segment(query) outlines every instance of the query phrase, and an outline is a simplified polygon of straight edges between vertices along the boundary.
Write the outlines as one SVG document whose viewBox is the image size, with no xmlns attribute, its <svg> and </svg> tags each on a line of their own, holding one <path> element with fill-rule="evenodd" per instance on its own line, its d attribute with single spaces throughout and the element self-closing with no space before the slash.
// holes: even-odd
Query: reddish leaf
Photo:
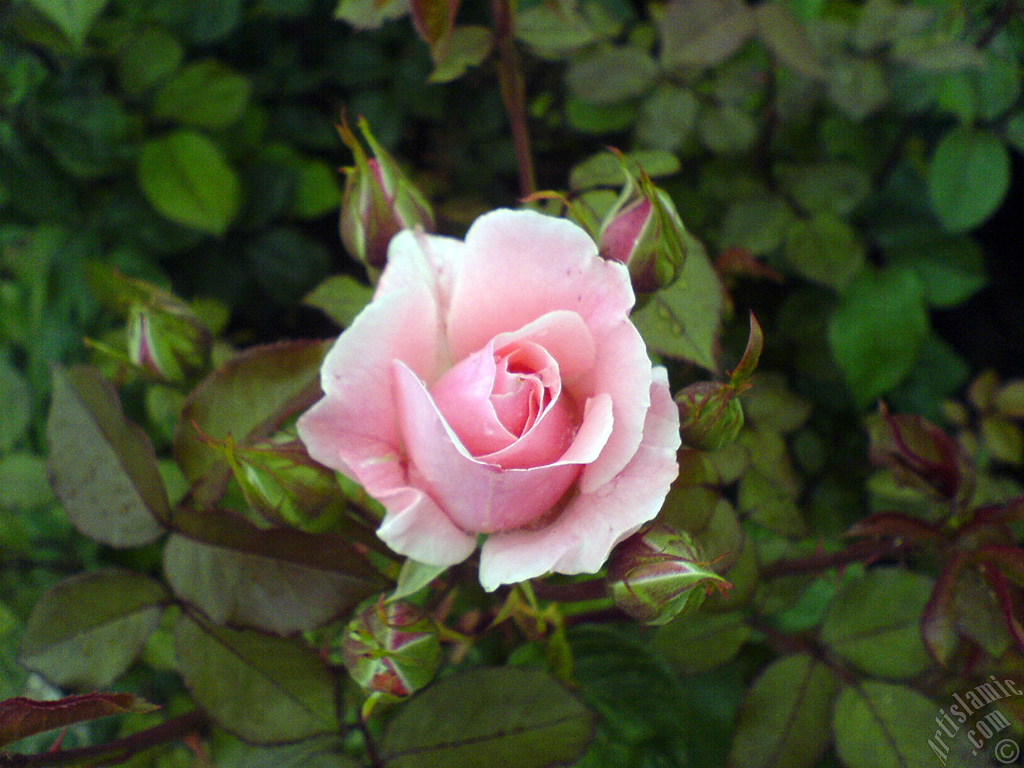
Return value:
<svg viewBox="0 0 1024 768">
<path fill-rule="evenodd" d="M 936 525 L 903 513 L 887 512 L 871 515 L 855 523 L 846 533 L 850 536 L 866 536 L 884 538 L 902 539 L 913 543 L 936 542 L 942 542 L 942 536 Z"/>
<path fill-rule="evenodd" d="M 990 544 L 982 547 L 975 552 L 975 557 L 978 562 L 985 564 L 990 564 L 998 569 L 1008 579 L 1019 586 L 1024 586 L 1024 549 L 1013 545 L 999 544 Z"/>
<path fill-rule="evenodd" d="M 934 658 L 942 665 L 946 665 L 954 652 L 958 641 L 957 619 L 953 609 L 957 583 L 966 564 L 968 554 L 958 551 L 943 569 L 934 586 L 921 618 L 921 631 L 926 647 Z"/>
<path fill-rule="evenodd" d="M 1024 519 L 1024 494 L 1010 499 L 1001 503 L 979 508 L 973 511 L 972 521 L 981 524 L 1007 524 Z"/>
<path fill-rule="evenodd" d="M 430 46 L 432 57 L 438 62 L 443 56 L 447 41 L 450 37 L 454 22 L 461 0 L 411 0 L 410 5 L 411 16 L 416 30 L 420 37 Z"/>
<path fill-rule="evenodd" d="M 0 701 L 0 747 L 38 733 L 108 716 L 129 713 L 147 713 L 159 708 L 132 694 L 124 693 L 92 693 L 71 696 L 51 701 L 39 701 L 21 697 Z"/>
<path fill-rule="evenodd" d="M 1024 628 L 1018 615 L 1007 579 L 1001 571 L 994 569 L 984 569 L 983 573 L 986 579 L 993 588 L 1008 629 L 1020 651 L 1024 653 Z"/>
</svg>

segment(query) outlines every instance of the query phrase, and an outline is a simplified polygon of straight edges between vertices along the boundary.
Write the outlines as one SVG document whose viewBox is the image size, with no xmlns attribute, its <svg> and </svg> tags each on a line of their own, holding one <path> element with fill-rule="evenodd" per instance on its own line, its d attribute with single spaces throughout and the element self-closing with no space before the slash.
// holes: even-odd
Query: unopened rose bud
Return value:
<svg viewBox="0 0 1024 768">
<path fill-rule="evenodd" d="M 704 562 L 696 545 L 688 535 L 660 523 L 654 523 L 638 532 L 616 547 L 609 562 L 607 582 L 612 599 L 618 607 L 637 620 L 654 625 L 665 624 L 684 612 L 694 612 L 703 602 L 711 588 L 727 589 L 732 586 Z"/>
<path fill-rule="evenodd" d="M 899 483 L 929 490 L 948 500 L 969 498 L 973 490 L 973 469 L 953 440 L 939 428 L 918 415 L 891 414 L 885 405 L 879 404 L 879 417 L 870 428 L 870 458 L 874 463 L 890 467 Z"/>
<path fill-rule="evenodd" d="M 382 597 L 364 604 L 359 608 L 345 630 L 341 651 L 343 663 L 352 677 L 369 695 L 364 715 L 378 702 L 393 702 L 409 696 L 429 683 L 437 672 L 441 662 L 441 648 L 435 625 L 428 615 L 416 606 L 405 601 L 385 602 Z"/>
<path fill-rule="evenodd" d="M 250 508 L 271 524 L 284 524 L 309 532 L 323 532 L 338 520 L 344 509 L 346 502 L 333 472 L 311 459 L 299 441 L 279 442 L 267 441 L 241 447 L 228 439 L 221 447 Z"/>
<path fill-rule="evenodd" d="M 158 378 L 171 383 L 184 382 L 202 375 L 209 367 L 212 341 L 209 332 L 186 306 L 168 302 L 147 305 L 133 304 L 129 311 L 127 330 L 127 353 L 132 363 Z"/>
<path fill-rule="evenodd" d="M 657 188 L 642 169 L 635 175 L 623 161 L 627 182 L 617 202 L 607 215 L 601 227 L 599 238 L 599 251 L 604 258 L 621 262 L 628 267 L 634 289 L 638 295 L 648 294 L 669 286 L 679 275 L 686 256 L 687 232 L 669 195 L 663 190 Z"/>
<path fill-rule="evenodd" d="M 674 396 L 680 411 L 680 428 L 683 442 L 690 447 L 702 450 L 713 451 L 725 447 L 735 441 L 744 423 L 744 413 L 738 397 L 738 389 L 732 385 L 714 382 L 700 382 L 688 386 Z"/>
<path fill-rule="evenodd" d="M 355 165 L 344 170 L 346 177 L 340 216 L 340 233 L 344 246 L 352 256 L 367 266 L 373 276 L 385 267 L 387 256 L 387 247 L 393 236 L 401 230 L 418 226 L 430 231 L 434 225 L 433 212 L 427 200 L 402 172 L 395 160 L 377 143 L 364 119 L 357 124 L 373 154 L 370 158 L 345 121 L 337 128 L 343 141 L 353 153 Z"/>
</svg>

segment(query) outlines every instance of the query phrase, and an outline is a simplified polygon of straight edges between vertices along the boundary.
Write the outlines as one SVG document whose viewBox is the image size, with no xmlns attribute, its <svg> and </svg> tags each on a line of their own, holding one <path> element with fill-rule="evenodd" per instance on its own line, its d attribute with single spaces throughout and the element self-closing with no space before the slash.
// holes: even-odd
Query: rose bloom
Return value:
<svg viewBox="0 0 1024 768">
<path fill-rule="evenodd" d="M 627 317 L 635 299 L 625 266 L 598 258 L 595 242 L 575 224 L 529 211 L 497 210 L 477 219 L 463 241 L 411 231 L 400 232 L 390 243 L 388 262 L 372 301 L 339 338 L 323 362 L 321 381 L 324 397 L 298 420 L 298 431 L 314 459 L 356 480 L 388 510 L 377 533 L 393 550 L 427 564 L 447 567 L 467 559 L 483 534 L 479 579 L 487 591 L 553 571 L 566 574 L 597 572 L 614 546 L 656 515 L 678 471 L 679 421 L 664 368 L 652 368 L 639 333 Z"/>
</svg>

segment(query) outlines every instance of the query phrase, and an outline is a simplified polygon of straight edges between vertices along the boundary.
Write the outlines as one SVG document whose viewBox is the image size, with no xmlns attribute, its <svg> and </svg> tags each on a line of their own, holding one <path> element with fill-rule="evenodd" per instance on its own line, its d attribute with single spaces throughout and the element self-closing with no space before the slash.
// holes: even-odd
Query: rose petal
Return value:
<svg viewBox="0 0 1024 768">
<path fill-rule="evenodd" d="M 594 343 L 589 329 L 578 313 L 564 310 L 557 310 L 544 315 L 515 331 L 499 334 L 493 340 L 493 348 L 499 352 L 514 343 L 531 342 L 544 348 L 557 361 L 563 386 L 572 389 L 583 376 L 590 373 L 595 361 Z M 584 392 L 587 397 L 592 393 Z"/>
<path fill-rule="evenodd" d="M 663 368 L 655 368 L 650 389 L 651 405 L 646 417 L 641 445 L 631 461 L 611 482 L 589 493 L 580 493 L 553 523 L 543 528 L 494 534 L 487 538 L 481 552 L 480 581 L 486 590 L 492 591 L 502 584 L 518 582 L 553 571 L 566 574 L 593 573 L 601 568 L 614 546 L 657 515 L 678 472 L 676 453 L 680 445 L 678 411 L 669 391 L 667 374 Z"/>
<path fill-rule="evenodd" d="M 625 317 L 635 301 L 627 271 L 621 264 L 604 261 L 598 257 L 595 243 L 581 228 L 566 220 L 548 217 L 533 211 L 498 210 L 480 217 L 467 232 L 465 258 L 459 277 L 453 288 L 447 326 L 449 345 L 454 359 L 460 359 L 480 348 L 498 334 L 516 331 L 550 312 L 565 310 L 577 313 L 593 329 L 591 318 Z"/>
<path fill-rule="evenodd" d="M 515 442 L 518 436 L 510 433 L 495 410 L 491 395 L 496 373 L 496 366 L 491 345 L 487 345 L 484 349 L 464 359 L 444 374 L 430 389 L 431 395 L 437 407 L 471 454 L 477 456 L 501 450 Z"/>
<path fill-rule="evenodd" d="M 601 328 L 594 333 L 597 356 L 593 369 L 593 377 L 590 385 L 593 391 L 610 394 L 614 409 L 615 428 L 600 456 L 586 467 L 580 479 L 581 490 L 585 493 L 605 485 L 622 470 L 635 454 L 643 436 L 645 420 L 650 404 L 648 393 L 652 382 L 651 366 L 643 339 L 630 321 L 624 318 L 610 326 Z"/>
<path fill-rule="evenodd" d="M 297 421 L 298 431 L 311 456 L 320 463 L 349 475 L 361 483 L 372 495 L 392 489 L 396 483 L 395 466 L 400 445 L 393 388 L 392 366 L 395 359 L 401 360 L 421 377 L 432 376 L 438 355 L 437 310 L 429 285 L 414 284 L 374 300 L 339 338 L 327 355 L 321 368 L 321 386 L 326 395 Z"/>
<path fill-rule="evenodd" d="M 378 536 L 394 551 L 429 565 L 442 566 L 453 565 L 467 558 L 476 549 L 476 536 L 460 530 L 438 506 L 418 488 L 404 487 L 380 499 L 388 511 L 377 532 Z"/>
<path fill-rule="evenodd" d="M 422 475 L 423 487 L 456 524 L 465 531 L 477 533 L 511 529 L 527 524 L 550 509 L 570 486 L 580 472 L 576 464 L 554 464 L 526 469 L 504 469 L 474 459 L 440 414 L 424 385 L 407 366 L 397 361 L 394 369 L 402 434 L 410 464 Z"/>
</svg>

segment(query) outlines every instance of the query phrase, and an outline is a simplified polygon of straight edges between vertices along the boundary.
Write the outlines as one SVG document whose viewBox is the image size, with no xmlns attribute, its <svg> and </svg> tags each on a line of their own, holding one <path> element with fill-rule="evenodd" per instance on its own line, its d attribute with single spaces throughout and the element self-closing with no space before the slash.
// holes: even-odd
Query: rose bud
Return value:
<svg viewBox="0 0 1024 768">
<path fill-rule="evenodd" d="M 708 562 L 703 562 L 697 547 L 690 536 L 660 523 L 654 523 L 631 536 L 615 549 L 609 563 L 607 582 L 610 595 L 617 606 L 635 619 L 649 624 L 658 625 L 667 623 L 682 613 L 696 611 L 713 586 L 724 592 L 732 585 L 710 569 Z"/>
<path fill-rule="evenodd" d="M 373 136 L 365 120 L 359 119 L 358 126 L 375 157 L 368 157 L 359 140 L 344 121 L 337 127 L 342 140 L 353 153 L 355 165 L 344 169 L 346 176 L 339 223 L 340 235 L 345 247 L 352 256 L 364 264 L 374 278 L 386 265 L 388 244 L 394 235 L 403 229 L 419 227 L 429 231 L 435 226 L 433 212 L 426 199 L 401 171 L 396 161 L 381 147 Z"/>
<path fill-rule="evenodd" d="M 702 382 L 688 385 L 676 395 L 675 399 L 679 407 L 681 436 L 685 445 L 702 450 L 713 451 L 724 447 L 735 441 L 744 423 L 744 412 L 737 396 L 738 390 L 734 385 L 715 382 Z"/>
<path fill-rule="evenodd" d="M 147 304 L 133 303 L 129 310 L 127 329 L 127 352 L 131 362 L 161 380 L 172 383 L 184 382 L 202 375 L 209 368 L 212 341 L 209 332 L 187 306 L 176 301 L 157 301 Z"/>
<path fill-rule="evenodd" d="M 338 484 L 334 473 L 311 459 L 299 441 L 280 442 L 266 441 L 252 445 L 238 446 L 231 438 L 218 446 L 224 453 L 249 507 L 270 524 L 284 524 L 309 532 L 323 532 L 338 520 L 345 507 L 345 498 Z"/>
<path fill-rule="evenodd" d="M 343 663 L 352 677 L 369 695 L 363 709 L 363 717 L 367 717 L 377 703 L 398 701 L 416 692 L 432 680 L 441 663 L 441 648 L 435 625 L 428 615 L 416 606 L 404 601 L 386 602 L 381 598 L 363 604 L 346 627 L 341 650 Z"/>
<path fill-rule="evenodd" d="M 918 415 L 891 414 L 884 404 L 880 402 L 878 418 L 870 428 L 870 459 L 876 464 L 891 467 L 896 479 L 902 484 L 929 490 L 947 500 L 970 498 L 974 487 L 972 467 L 952 439 L 939 428 Z"/>
<path fill-rule="evenodd" d="M 640 295 L 652 293 L 671 284 L 679 275 L 686 256 L 688 235 L 671 199 L 666 192 L 656 187 L 642 168 L 636 176 L 623 162 L 623 168 L 627 181 L 617 202 L 606 216 L 599 233 L 599 252 L 605 258 L 627 264 L 634 290 Z"/>
</svg>

